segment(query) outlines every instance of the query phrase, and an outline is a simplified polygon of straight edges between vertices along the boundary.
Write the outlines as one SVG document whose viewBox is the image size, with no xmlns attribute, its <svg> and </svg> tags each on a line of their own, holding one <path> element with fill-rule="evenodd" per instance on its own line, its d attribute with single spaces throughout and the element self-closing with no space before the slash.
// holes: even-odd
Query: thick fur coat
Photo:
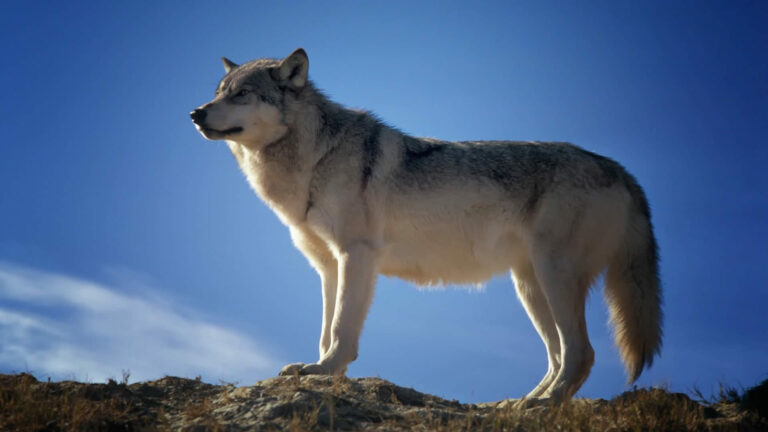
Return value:
<svg viewBox="0 0 768 432">
<path fill-rule="evenodd" d="M 549 367 L 542 381 L 527 396 L 527 400 L 568 400 L 588 377 L 594 355 L 586 330 L 584 306 L 588 290 L 597 276 L 605 271 L 606 294 L 618 346 L 632 382 L 650 365 L 661 346 L 661 295 L 657 266 L 657 249 L 645 195 L 633 177 L 616 162 L 567 143 L 521 142 L 454 142 L 412 137 L 382 123 L 369 113 L 347 109 L 327 99 L 308 79 L 308 57 L 301 48 L 282 60 L 262 59 L 239 65 L 224 58 L 226 72 L 212 101 L 190 113 L 194 122 L 205 138 L 225 140 L 253 189 L 289 228 L 292 240 L 322 277 L 323 317 L 317 362 L 286 365 L 282 374 L 342 374 L 357 356 L 359 336 L 373 295 L 377 274 L 395 276 L 423 285 L 481 283 L 496 274 L 510 271 L 521 302 L 546 346 Z"/>
</svg>

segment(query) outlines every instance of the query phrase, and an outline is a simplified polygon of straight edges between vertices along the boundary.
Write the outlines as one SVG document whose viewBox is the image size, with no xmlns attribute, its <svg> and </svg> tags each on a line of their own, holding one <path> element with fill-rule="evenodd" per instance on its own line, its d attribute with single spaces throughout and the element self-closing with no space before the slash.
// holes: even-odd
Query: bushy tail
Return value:
<svg viewBox="0 0 768 432">
<path fill-rule="evenodd" d="M 633 199 L 634 208 L 627 227 L 622 246 L 609 265 L 605 282 L 605 294 L 615 334 L 615 341 L 628 373 L 628 384 L 634 382 L 645 368 L 650 367 L 655 355 L 659 354 L 662 342 L 662 313 L 661 306 L 662 298 L 658 273 L 658 257 L 657 246 L 650 219 L 650 213 L 645 195 L 634 179 L 629 177 L 626 182 Z"/>
</svg>

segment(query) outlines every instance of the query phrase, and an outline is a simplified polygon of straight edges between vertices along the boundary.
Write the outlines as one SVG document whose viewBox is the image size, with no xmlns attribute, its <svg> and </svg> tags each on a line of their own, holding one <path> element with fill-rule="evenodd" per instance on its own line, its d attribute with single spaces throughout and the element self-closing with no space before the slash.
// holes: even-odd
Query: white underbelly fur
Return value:
<svg viewBox="0 0 768 432">
<path fill-rule="evenodd" d="M 401 211 L 389 218 L 384 234 L 384 251 L 380 263 L 381 274 L 399 277 L 423 285 L 448 284 L 472 284 L 484 282 L 494 275 L 509 271 L 512 262 L 524 253 L 520 238 L 514 231 L 509 215 L 505 216 L 500 208 L 471 208 L 467 210 L 447 209 L 443 212 L 421 212 L 411 207 L 412 211 Z"/>
</svg>

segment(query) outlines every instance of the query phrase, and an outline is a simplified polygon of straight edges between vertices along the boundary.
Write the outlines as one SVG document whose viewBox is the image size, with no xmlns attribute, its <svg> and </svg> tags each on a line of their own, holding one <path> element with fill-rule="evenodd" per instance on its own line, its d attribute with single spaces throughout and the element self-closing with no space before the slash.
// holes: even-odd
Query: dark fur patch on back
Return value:
<svg viewBox="0 0 768 432">
<path fill-rule="evenodd" d="M 346 126 L 345 119 L 338 115 L 331 115 L 324 109 L 319 110 L 321 117 L 321 126 L 325 129 L 324 134 L 330 137 L 334 137 L 340 133 L 344 128 Z"/>
<path fill-rule="evenodd" d="M 406 170 L 412 170 L 419 169 L 420 165 L 428 159 L 429 157 L 441 152 L 446 147 L 436 143 L 426 143 L 408 136 L 404 136 L 403 138 L 405 146 L 405 150 L 403 158 L 403 164 Z"/>
<path fill-rule="evenodd" d="M 379 138 L 382 125 L 376 124 L 373 129 L 363 142 L 363 159 L 362 180 L 363 188 L 366 188 L 371 176 L 380 152 L 379 145 Z"/>
</svg>

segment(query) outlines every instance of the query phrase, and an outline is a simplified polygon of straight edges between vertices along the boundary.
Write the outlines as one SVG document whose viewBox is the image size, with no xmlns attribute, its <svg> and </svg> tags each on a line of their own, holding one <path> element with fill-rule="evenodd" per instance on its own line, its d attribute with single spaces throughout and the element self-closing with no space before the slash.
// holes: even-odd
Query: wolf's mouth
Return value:
<svg viewBox="0 0 768 432">
<path fill-rule="evenodd" d="M 207 133 L 212 132 L 223 136 L 230 135 L 242 132 L 244 128 L 240 127 L 235 127 L 223 130 L 218 130 L 211 128 L 206 127 L 202 127 L 203 131 Z"/>
</svg>

